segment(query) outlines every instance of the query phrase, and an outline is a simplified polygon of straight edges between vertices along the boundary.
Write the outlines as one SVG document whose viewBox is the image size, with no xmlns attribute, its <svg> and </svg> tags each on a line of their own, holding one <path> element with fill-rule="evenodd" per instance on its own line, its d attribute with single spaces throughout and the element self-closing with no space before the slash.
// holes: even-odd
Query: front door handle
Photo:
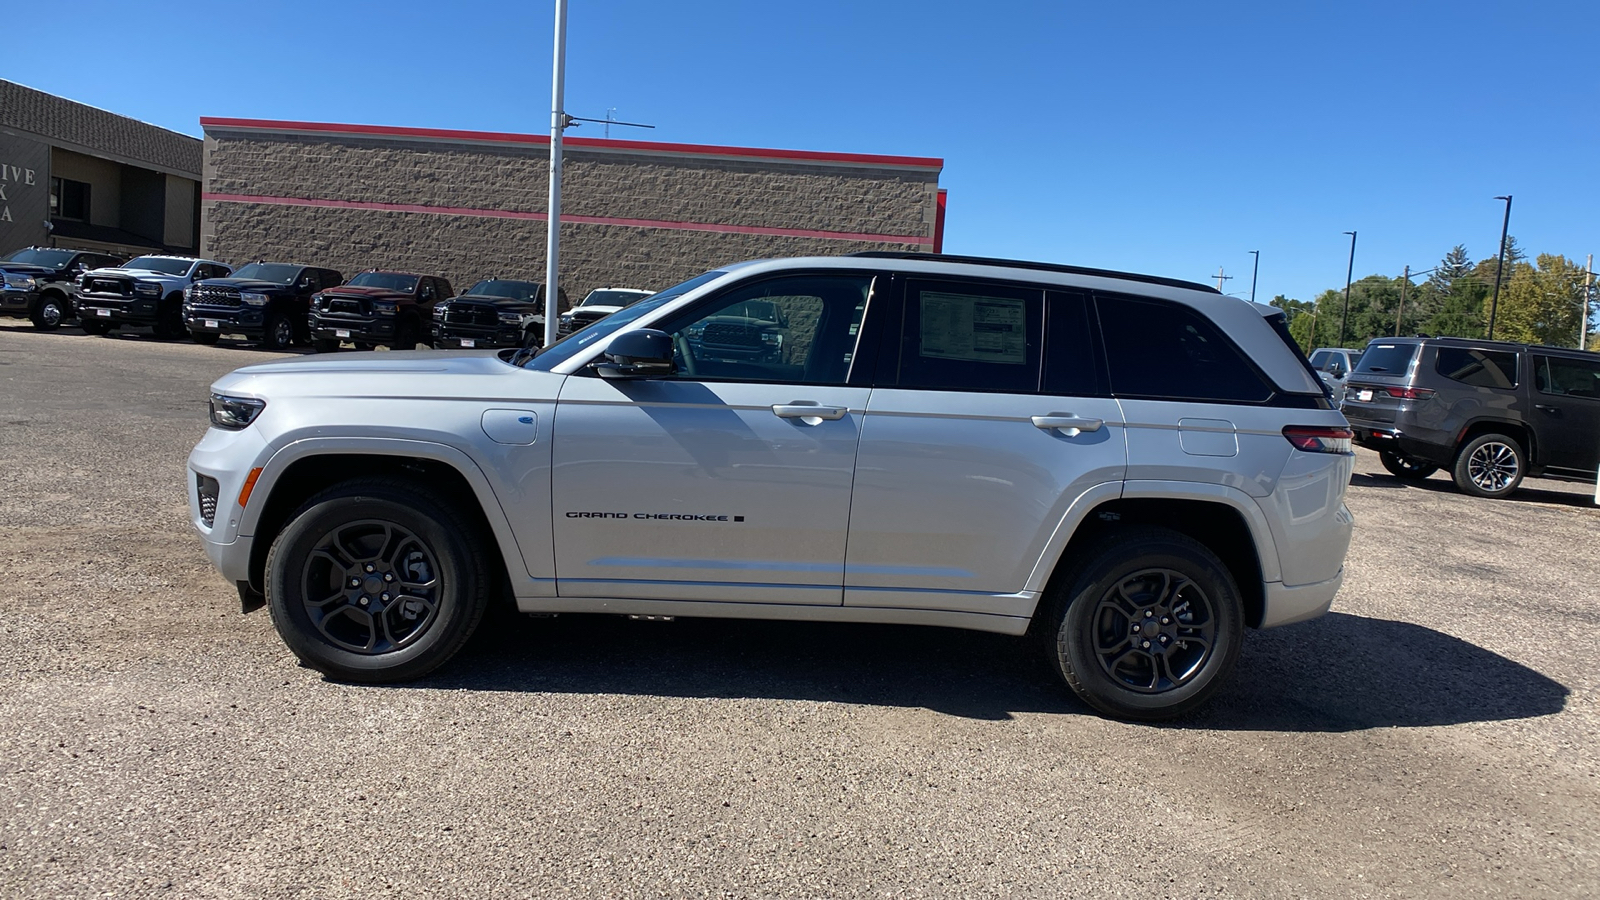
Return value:
<svg viewBox="0 0 1600 900">
<path fill-rule="evenodd" d="M 1081 433 L 1098 431 L 1104 424 L 1103 419 L 1097 418 L 1076 416 L 1069 413 L 1055 413 L 1048 415 L 1031 417 L 1032 424 L 1044 431 L 1056 430 L 1068 437 L 1074 437 Z"/>
<path fill-rule="evenodd" d="M 823 406 L 811 401 L 796 401 L 791 403 L 775 405 L 771 407 L 774 414 L 781 418 L 802 420 L 807 424 L 817 424 L 823 420 L 840 420 L 849 412 L 847 407 Z"/>
</svg>

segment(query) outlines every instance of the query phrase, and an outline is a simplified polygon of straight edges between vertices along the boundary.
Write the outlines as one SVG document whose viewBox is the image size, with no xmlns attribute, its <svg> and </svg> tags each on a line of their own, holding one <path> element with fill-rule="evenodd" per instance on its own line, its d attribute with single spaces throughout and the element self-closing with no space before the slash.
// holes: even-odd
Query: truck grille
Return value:
<svg viewBox="0 0 1600 900">
<path fill-rule="evenodd" d="M 762 329 L 751 325 L 728 323 L 711 323 L 706 326 L 702 338 L 705 344 L 727 347 L 750 348 L 760 348 Z"/>
<path fill-rule="evenodd" d="M 240 291 L 230 287 L 196 284 L 190 291 L 191 302 L 198 305 L 227 308 L 238 308 L 241 304 Z"/>
<path fill-rule="evenodd" d="M 364 316 L 368 314 L 363 300 L 351 298 L 332 298 L 327 300 L 326 312 L 333 314 L 342 314 Z"/>
<path fill-rule="evenodd" d="M 132 294 L 132 281 L 125 279 L 110 277 L 85 278 L 83 289 L 86 293 L 105 294 L 112 294 L 126 297 Z"/>
<path fill-rule="evenodd" d="M 492 307 L 452 303 L 446 308 L 445 322 L 449 324 L 475 326 L 492 328 L 498 326 L 498 310 Z"/>
</svg>

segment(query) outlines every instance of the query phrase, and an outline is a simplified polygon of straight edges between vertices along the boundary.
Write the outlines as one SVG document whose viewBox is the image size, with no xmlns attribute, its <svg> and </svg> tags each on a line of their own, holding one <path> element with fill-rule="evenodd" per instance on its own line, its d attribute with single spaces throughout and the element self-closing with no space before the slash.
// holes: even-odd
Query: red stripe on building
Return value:
<svg viewBox="0 0 1600 900">
<path fill-rule="evenodd" d="M 659 153 L 861 164 L 882 166 L 942 169 L 945 161 L 940 158 L 828 152 L 602 139 L 573 137 L 563 139 L 564 146 L 647 151 Z M 212 117 L 200 117 L 200 126 L 257 130 L 441 139 L 465 142 L 509 143 L 548 146 L 550 139 L 544 135 L 423 128 Z"/>
<path fill-rule="evenodd" d="M 947 201 L 947 190 L 942 188 L 937 190 L 935 232 L 933 242 L 933 253 L 943 253 L 943 249 Z"/>
<path fill-rule="evenodd" d="M 562 223 L 603 225 L 770 236 L 784 236 L 910 244 L 932 246 L 936 240 L 923 236 L 880 234 L 655 220 L 563 214 Z M 548 221 L 547 213 L 373 202 L 278 197 L 205 192 L 201 198 L 208 201 L 322 208 L 351 209 L 537 221 Z"/>
</svg>

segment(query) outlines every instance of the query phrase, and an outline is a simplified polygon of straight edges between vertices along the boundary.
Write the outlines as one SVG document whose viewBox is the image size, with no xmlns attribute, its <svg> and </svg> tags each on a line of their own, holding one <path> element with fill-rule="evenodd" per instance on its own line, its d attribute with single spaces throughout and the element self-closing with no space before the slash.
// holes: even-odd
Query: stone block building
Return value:
<svg viewBox="0 0 1600 900">
<path fill-rule="evenodd" d="M 460 290 L 486 276 L 543 281 L 550 139 L 541 135 L 217 118 L 200 119 L 205 136 L 201 239 L 203 254 L 237 264 L 258 259 L 324 265 L 351 274 L 372 267 L 444 275 Z M 726 262 L 765 257 L 840 254 L 864 250 L 934 251 L 941 245 L 944 198 L 938 186 L 941 159 L 575 138 L 564 139 L 561 232 L 562 285 L 574 301 L 595 286 L 661 288 Z"/>
</svg>

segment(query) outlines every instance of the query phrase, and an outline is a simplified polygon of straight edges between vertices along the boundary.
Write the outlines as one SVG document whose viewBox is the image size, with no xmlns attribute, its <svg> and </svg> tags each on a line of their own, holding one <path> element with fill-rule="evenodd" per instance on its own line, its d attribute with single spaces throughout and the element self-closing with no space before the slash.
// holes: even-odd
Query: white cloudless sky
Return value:
<svg viewBox="0 0 1600 900">
<path fill-rule="evenodd" d="M 1148 2 L 1094 3 L 924 0 L 569 0 L 566 110 L 572 115 L 653 123 L 653 131 L 613 128 L 614 138 L 940 157 L 946 161 L 941 183 L 950 193 L 945 251 L 1053 261 L 1210 281 L 1222 266 L 1228 292 L 1249 294 L 1253 250 L 1260 250 L 1259 300 L 1282 293 L 1302 300 L 1343 284 L 1351 229 L 1359 232 L 1354 275 L 1430 268 L 1457 242 L 1476 259 L 1494 254 L 1504 205 L 1494 195 L 1514 194 L 1511 229 L 1524 251 L 1582 257 L 1599 249 L 1600 72 L 1594 4 L 1575 2 Z M 202 115 L 526 132 L 548 132 L 554 0 L 207 3 L 159 0 L 135 4 L 79 1 L 66 21 L 48 4 L 16 11 L 5 46 L 0 77 L 197 136 Z M 598 138 L 602 127 L 585 124 L 568 135 Z"/>
</svg>

